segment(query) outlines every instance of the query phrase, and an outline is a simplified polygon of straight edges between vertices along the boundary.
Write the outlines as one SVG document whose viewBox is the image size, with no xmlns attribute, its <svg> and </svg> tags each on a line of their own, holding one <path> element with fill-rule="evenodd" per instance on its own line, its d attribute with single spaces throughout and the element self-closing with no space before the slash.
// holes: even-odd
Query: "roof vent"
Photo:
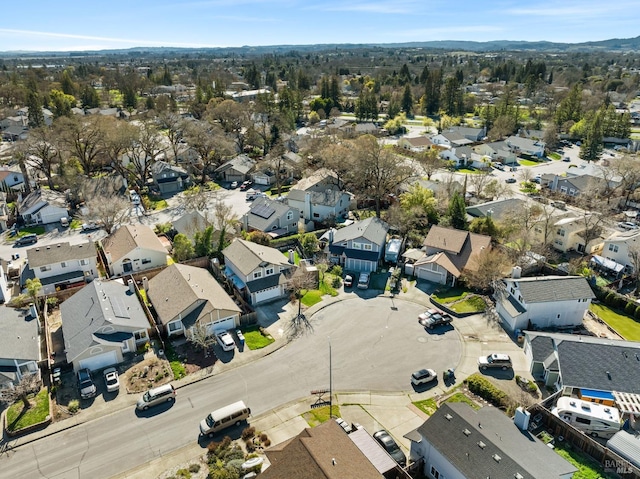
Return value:
<svg viewBox="0 0 640 479">
<path fill-rule="evenodd" d="M 498 454 L 495 454 L 492 456 L 493 458 L 496 462 L 500 462 L 501 458 Z"/>
<path fill-rule="evenodd" d="M 610 381 L 612 379 L 611 374 L 609 371 L 606 371 L 607 376 Z"/>
<path fill-rule="evenodd" d="M 523 477 L 520 473 L 515 473 L 514 476 L 515 479 L 524 479 L 524 475 Z"/>
<path fill-rule="evenodd" d="M 487 446 L 486 445 L 484 442 L 480 441 L 478 441 L 477 445 L 482 449 L 483 449 Z"/>
<path fill-rule="evenodd" d="M 451 421 L 452 418 L 453 420 L 453 416 L 451 416 L 451 415 L 447 413 L 444 417 L 449 421 Z"/>
<path fill-rule="evenodd" d="M 465 436 L 469 436 L 471 434 L 471 430 L 470 432 L 469 430 L 465 428 L 463 431 L 463 432 Z"/>
</svg>

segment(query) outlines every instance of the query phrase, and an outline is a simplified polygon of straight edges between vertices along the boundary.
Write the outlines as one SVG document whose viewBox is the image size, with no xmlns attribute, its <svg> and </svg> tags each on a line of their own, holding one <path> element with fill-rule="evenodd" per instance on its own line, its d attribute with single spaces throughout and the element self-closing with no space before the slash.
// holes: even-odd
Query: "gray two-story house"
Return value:
<svg viewBox="0 0 640 479">
<path fill-rule="evenodd" d="M 222 251 L 225 263 L 225 275 L 235 286 L 238 290 L 242 292 L 251 304 L 257 304 L 281 298 L 287 296 L 287 283 L 296 265 L 290 263 L 287 257 L 277 249 L 236 238 L 231 244 Z"/>
<path fill-rule="evenodd" d="M 302 212 L 302 216 L 305 222 L 324 222 L 328 220 L 334 220 L 347 216 L 350 207 L 352 195 L 343 189 L 342 184 L 334 173 L 321 169 L 312 175 L 299 181 L 289 192 L 287 199 L 288 205 L 297 209 Z"/>
<path fill-rule="evenodd" d="M 270 199 L 263 197 L 256 199 L 251 205 L 250 210 L 240 218 L 243 230 L 248 232 L 255 231 L 261 231 L 268 234 L 273 237 L 285 236 L 289 234 L 294 234 L 298 232 L 298 222 L 300 218 L 300 210 L 283 202 L 270 200 Z"/>
<path fill-rule="evenodd" d="M 377 270 L 378 265 L 384 254 L 386 239 L 389 227 L 385 222 L 375 216 L 337 230 L 330 230 L 329 237 L 329 244 L 327 245 L 330 261 L 336 264 L 340 264 L 345 270 L 359 272 L 373 272 Z"/>
</svg>

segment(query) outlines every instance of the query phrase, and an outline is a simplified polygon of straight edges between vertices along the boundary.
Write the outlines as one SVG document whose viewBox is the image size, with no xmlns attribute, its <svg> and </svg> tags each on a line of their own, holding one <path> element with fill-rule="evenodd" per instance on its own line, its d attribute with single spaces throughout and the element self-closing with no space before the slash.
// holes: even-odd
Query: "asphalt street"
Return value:
<svg viewBox="0 0 640 479">
<path fill-rule="evenodd" d="M 251 407 L 253 416 L 261 416 L 283 404 L 310 396 L 310 390 L 329 387 L 329 345 L 330 341 L 333 385 L 334 390 L 362 391 L 413 392 L 409 380 L 412 371 L 426 366 L 439 370 L 456 365 L 461 357 L 461 337 L 453 328 L 432 334 L 425 332 L 417 322 L 417 316 L 425 307 L 421 305 L 387 297 L 362 298 L 353 293 L 349 299 L 334 307 L 323 309 L 311 317 L 312 329 L 280 349 L 263 358 L 179 389 L 176 404 L 159 408 L 146 414 L 137 413 L 129 406 L 27 445 L 17 447 L 0 460 L 2 477 L 39 478 L 71 478 L 80 477 L 106 478 L 131 469 L 198 441 L 198 424 L 212 409 L 242 399 Z"/>
</svg>

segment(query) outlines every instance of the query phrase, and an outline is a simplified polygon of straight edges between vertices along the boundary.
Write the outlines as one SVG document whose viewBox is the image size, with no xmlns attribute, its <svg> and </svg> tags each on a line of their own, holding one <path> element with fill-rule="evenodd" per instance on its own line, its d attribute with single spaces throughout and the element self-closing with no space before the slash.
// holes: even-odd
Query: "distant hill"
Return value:
<svg viewBox="0 0 640 479">
<path fill-rule="evenodd" d="M 267 53 L 273 53 L 295 51 L 322 51 L 340 49 L 363 49 L 375 47 L 382 48 L 422 48 L 449 51 L 493 52 L 498 51 L 578 52 L 585 52 L 604 51 L 619 52 L 640 51 L 640 36 L 634 38 L 624 39 L 612 39 L 599 41 L 578 43 L 559 43 L 543 41 L 536 42 L 504 40 L 481 42 L 448 40 L 442 41 L 415 42 L 380 44 L 331 44 L 297 45 L 249 46 L 218 48 L 141 47 L 103 50 L 55 52 L 11 51 L 0 52 L 0 58 L 40 58 L 76 56 L 137 55 L 196 54 L 218 54 L 259 55 Z"/>
</svg>

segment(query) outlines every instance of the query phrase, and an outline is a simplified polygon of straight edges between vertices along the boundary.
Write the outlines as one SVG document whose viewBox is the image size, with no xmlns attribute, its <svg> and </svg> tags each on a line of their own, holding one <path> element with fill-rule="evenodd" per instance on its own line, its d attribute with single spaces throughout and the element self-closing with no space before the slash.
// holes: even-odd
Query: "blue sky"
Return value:
<svg viewBox="0 0 640 479">
<path fill-rule="evenodd" d="M 104 2 L 93 0 L 26 0 L 14 4 L 0 15 L 0 51 L 19 50 L 49 51 L 124 48 L 139 46 L 214 47 L 257 45 L 338 43 L 385 43 L 440 40 L 470 40 L 475 41 L 506 40 L 551 41 L 572 43 L 617 38 L 629 38 L 640 35 L 640 11 L 637 0 L 604 1 L 600 0 L 473 0 L 231 0 L 112 0 Z"/>
</svg>

